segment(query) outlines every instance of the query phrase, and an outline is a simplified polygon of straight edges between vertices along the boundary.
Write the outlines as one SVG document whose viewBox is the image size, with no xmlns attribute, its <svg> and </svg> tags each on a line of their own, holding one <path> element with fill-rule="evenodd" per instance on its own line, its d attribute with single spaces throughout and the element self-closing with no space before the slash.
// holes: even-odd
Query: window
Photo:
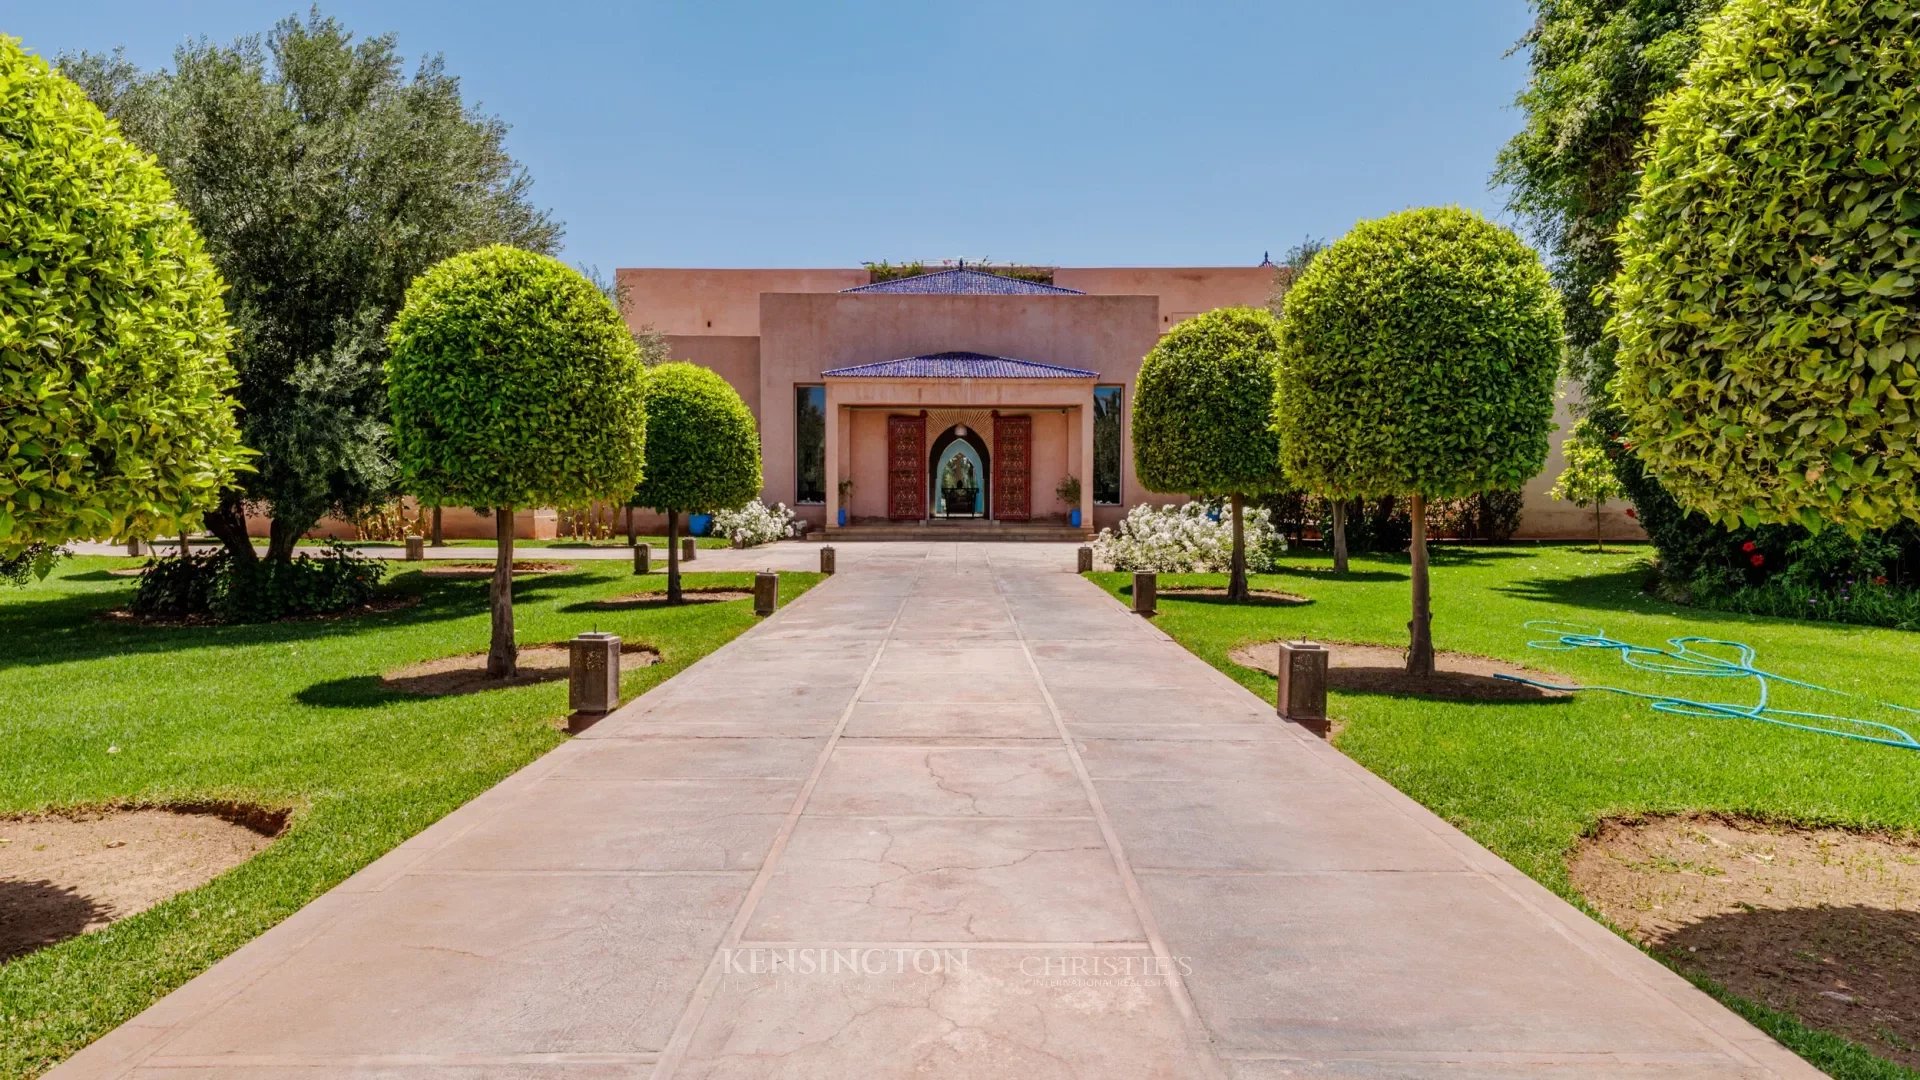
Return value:
<svg viewBox="0 0 1920 1080">
<path fill-rule="evenodd" d="M 825 468 L 825 387 L 820 385 L 797 385 L 795 389 L 795 449 L 797 484 L 795 499 L 797 503 L 824 504 L 826 487 Z"/>
<path fill-rule="evenodd" d="M 1096 386 L 1094 397 L 1094 433 L 1093 498 L 1096 504 L 1116 505 L 1122 502 L 1121 474 L 1123 386 Z"/>
</svg>

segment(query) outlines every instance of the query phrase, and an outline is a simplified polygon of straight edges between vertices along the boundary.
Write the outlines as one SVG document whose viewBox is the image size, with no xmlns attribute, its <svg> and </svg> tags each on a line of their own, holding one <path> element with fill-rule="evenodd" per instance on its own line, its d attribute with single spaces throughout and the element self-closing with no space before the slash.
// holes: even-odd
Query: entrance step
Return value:
<svg viewBox="0 0 1920 1080">
<path fill-rule="evenodd" d="M 852 541 L 991 542 L 1085 542 L 1095 535 L 1090 530 L 1052 523 L 1015 523 L 973 520 L 950 521 L 937 520 L 918 522 L 890 522 L 858 523 L 846 526 L 828 526 L 823 533 L 828 541 Z"/>
</svg>

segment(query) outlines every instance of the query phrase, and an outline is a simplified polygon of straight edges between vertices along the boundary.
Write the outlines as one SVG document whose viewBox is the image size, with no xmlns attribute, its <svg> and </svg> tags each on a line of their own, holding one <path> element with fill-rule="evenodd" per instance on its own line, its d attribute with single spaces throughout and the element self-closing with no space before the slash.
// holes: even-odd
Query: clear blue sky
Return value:
<svg viewBox="0 0 1920 1080">
<path fill-rule="evenodd" d="M 990 258 L 1067 265 L 1251 264 L 1308 234 L 1336 236 L 1357 220 L 1412 205 L 1458 203 L 1497 214 L 1503 200 L 1487 184 L 1494 153 L 1520 121 L 1509 102 L 1525 78 L 1524 58 L 1505 54 L 1531 21 L 1524 0 L 1293 0 L 1241 5 L 1134 2 L 640 3 L 333 0 L 322 8 L 362 35 L 393 31 L 408 58 L 439 51 L 472 100 L 511 124 L 510 149 L 533 173 L 535 198 L 565 223 L 567 260 L 610 270 L 617 266 L 843 266 L 876 259 Z M 19 1 L 0 24 L 42 55 L 123 45 L 141 66 L 165 65 L 179 41 L 262 31 L 298 6 L 228 0 Z"/>
</svg>

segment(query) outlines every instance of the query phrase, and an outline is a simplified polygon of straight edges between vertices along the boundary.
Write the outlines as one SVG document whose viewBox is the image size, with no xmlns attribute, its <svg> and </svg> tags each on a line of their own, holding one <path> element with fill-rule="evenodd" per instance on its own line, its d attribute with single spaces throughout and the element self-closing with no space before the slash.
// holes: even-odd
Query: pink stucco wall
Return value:
<svg viewBox="0 0 1920 1080">
<path fill-rule="evenodd" d="M 725 269 L 625 268 L 616 271 L 617 284 L 624 288 L 627 319 L 634 327 L 649 326 L 665 335 L 757 336 L 759 332 L 759 298 L 763 292 L 835 292 L 867 283 L 870 274 L 864 269 Z"/>
<path fill-rule="evenodd" d="M 1158 301 L 1153 296 L 947 296 L 773 293 L 762 296 L 759 398 L 768 405 L 760 414 L 766 501 L 793 501 L 794 491 L 792 389 L 795 384 L 822 382 L 822 370 L 940 351 L 972 351 L 1099 371 L 1099 384 L 1121 384 L 1129 402 L 1140 361 L 1158 338 Z M 1052 488 L 1066 469 L 1064 458 L 1035 462 L 1034 511 L 1053 512 Z M 885 507 L 867 499 L 884 499 L 884 477 L 878 474 L 866 483 L 857 471 L 851 515 L 880 515 Z M 1036 402 L 1005 398 L 1003 380 L 979 380 L 972 400 L 983 407 L 1016 410 Z M 1164 499 L 1142 490 L 1133 473 L 1130 447 L 1123 450 L 1123 502 Z M 857 468 L 875 452 L 850 438 L 841 460 Z M 1120 507 L 1095 510 L 1097 525 L 1118 519 Z M 1061 454 L 1078 452 L 1066 446 L 1076 440 L 1060 438 Z"/>
<path fill-rule="evenodd" d="M 1275 266 L 1240 266 L 1236 267 L 1148 267 L 1058 268 L 1054 275 L 1054 284 L 1097 295 L 1146 295 L 1158 297 L 1158 322 L 1163 332 L 1173 324 L 1199 313 L 1225 306 L 1266 306 L 1273 291 Z"/>
</svg>

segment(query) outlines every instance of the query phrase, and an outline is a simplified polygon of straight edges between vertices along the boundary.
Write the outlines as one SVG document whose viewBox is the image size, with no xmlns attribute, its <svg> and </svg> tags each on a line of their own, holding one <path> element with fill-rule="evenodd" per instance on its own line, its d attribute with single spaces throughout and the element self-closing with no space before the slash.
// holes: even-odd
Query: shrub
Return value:
<svg viewBox="0 0 1920 1080">
<path fill-rule="evenodd" d="M 226 550 L 160 558 L 149 563 L 142 574 L 131 610 L 140 616 L 174 618 L 209 617 L 220 622 L 259 622 L 336 612 L 364 605 L 372 599 L 387 568 L 381 560 L 360 555 L 336 542 L 322 558 L 303 553 L 289 561 L 239 562 Z"/>
<path fill-rule="evenodd" d="M 1102 529 L 1093 543 L 1096 557 L 1122 571 L 1140 570 L 1165 573 L 1218 572 L 1228 567 L 1234 559 L 1233 529 L 1221 503 L 1193 501 L 1182 505 L 1159 507 L 1143 504 L 1131 510 L 1116 529 Z M 1274 527 L 1268 511 L 1260 506 L 1247 509 L 1243 516 L 1246 565 L 1251 571 L 1263 573 L 1275 571 L 1287 544 Z"/>
<path fill-rule="evenodd" d="M 1582 508 L 1591 508 L 1594 514 L 1596 547 L 1603 549 L 1602 513 L 1607 502 L 1622 497 L 1624 492 L 1611 459 L 1619 453 L 1617 445 L 1610 445 L 1599 427 L 1584 417 L 1574 424 L 1568 438 L 1561 444 L 1566 465 L 1548 492 L 1554 499 L 1569 501 Z"/>
<path fill-rule="evenodd" d="M 1244 500 L 1283 489 L 1279 444 L 1271 422 L 1280 323 L 1269 311 L 1252 308 L 1224 308 L 1196 315 L 1173 327 L 1146 356 L 1140 368 L 1131 412 L 1136 472 L 1142 484 L 1152 490 L 1229 499 L 1232 521 L 1241 523 Z M 1247 593 L 1244 548 L 1236 544 L 1230 566 L 1229 598 L 1244 599 Z"/>
<path fill-rule="evenodd" d="M 671 603 L 682 599 L 677 540 L 678 515 L 740 505 L 756 498 L 762 483 L 759 437 L 753 415 L 733 388 L 714 371 L 689 363 L 667 363 L 653 367 L 645 395 L 647 475 L 630 496 L 630 503 L 666 512 L 668 527 L 668 595 Z"/>
<path fill-rule="evenodd" d="M 53 551 L 70 539 L 170 534 L 197 522 L 244 459 L 228 393 L 236 378 L 226 356 L 231 340 L 221 297 L 224 287 L 159 165 L 127 141 L 77 86 L 0 34 L 0 252 L 6 255 L 0 281 L 0 564 L 30 556 L 29 568 L 44 572 Z"/>
<path fill-rule="evenodd" d="M 1622 268 L 1613 285 L 1619 370 L 1612 385 L 1640 459 L 1679 502 L 1717 521 L 1882 528 L 1920 518 L 1920 308 L 1916 278 L 1920 260 L 1920 113 L 1912 90 L 1920 72 L 1920 31 L 1912 4 L 1873 0 L 1822 5 L 1735 0 L 1704 31 L 1701 49 L 1682 86 L 1657 104 L 1639 197 L 1620 234 Z"/>
<path fill-rule="evenodd" d="M 736 547 L 750 547 L 787 538 L 793 534 L 795 516 L 782 502 L 771 508 L 757 499 L 732 510 L 717 511 L 713 516 L 712 534 L 727 538 Z"/>
<path fill-rule="evenodd" d="M 1313 260 L 1289 290 L 1274 410 L 1286 474 L 1297 485 L 1335 499 L 1410 494 L 1413 613 L 1409 672 L 1428 675 L 1433 666 L 1425 540 L 1426 501 L 1519 488 L 1540 469 L 1547 453 L 1563 325 L 1558 301 L 1539 258 L 1509 231 L 1460 208 L 1411 210 L 1361 224 Z"/>
<path fill-rule="evenodd" d="M 494 245 L 444 260 L 415 280 L 391 329 L 388 371 L 394 442 L 407 489 L 429 504 L 492 507 L 496 518 L 496 566 L 492 587 L 493 625 L 487 672 L 507 678 L 517 671 L 511 603 L 514 507 L 581 504 L 624 497 L 642 478 L 646 414 L 642 398 L 648 378 L 635 342 L 610 300 L 585 277 L 550 256 Z"/>
</svg>

